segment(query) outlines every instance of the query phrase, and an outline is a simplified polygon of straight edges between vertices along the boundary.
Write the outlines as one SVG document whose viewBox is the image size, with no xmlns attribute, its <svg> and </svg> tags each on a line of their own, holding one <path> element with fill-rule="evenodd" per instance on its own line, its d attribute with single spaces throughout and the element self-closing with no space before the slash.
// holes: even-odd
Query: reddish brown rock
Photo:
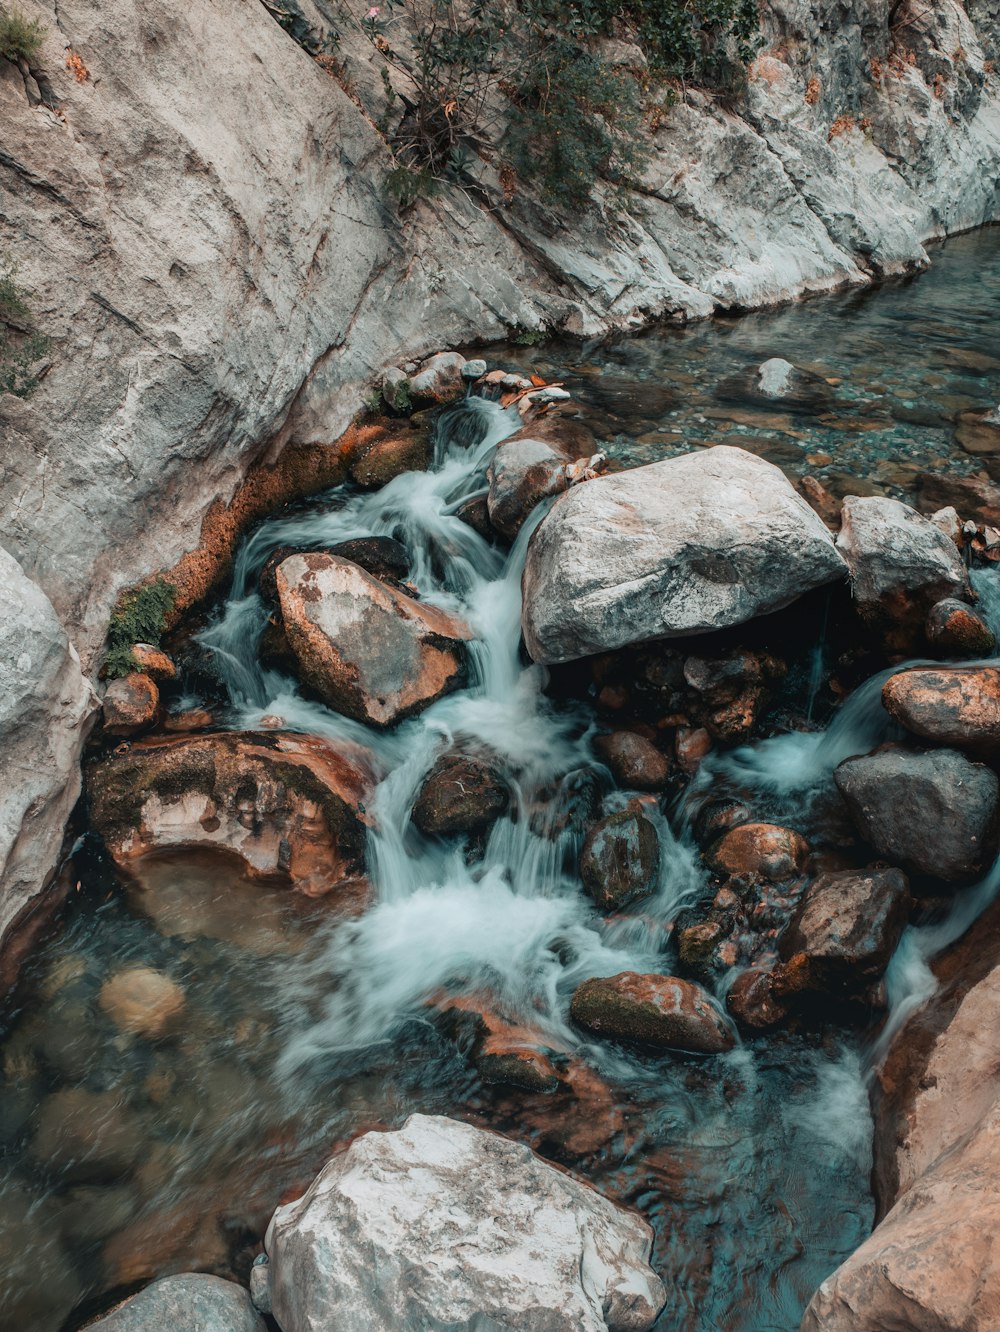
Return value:
<svg viewBox="0 0 1000 1332">
<path fill-rule="evenodd" d="M 694 656 L 687 658 L 684 667 L 685 681 L 700 697 L 703 704 L 703 719 L 708 730 L 715 739 L 732 742 L 748 738 L 752 732 L 768 696 L 769 686 L 788 672 L 785 664 L 769 654 L 735 650 L 718 658 Z"/>
<path fill-rule="evenodd" d="M 1000 416 L 996 409 L 986 411 L 978 409 L 968 409 L 958 413 L 956 419 L 955 437 L 960 446 L 965 452 L 975 455 L 1000 455 Z"/>
<path fill-rule="evenodd" d="M 485 755 L 468 754 L 459 751 L 446 753 L 439 758 L 423 782 L 412 812 L 412 820 L 420 830 L 430 835 L 474 834 L 486 831 L 507 810 L 510 799 L 509 788 L 496 762 Z"/>
<path fill-rule="evenodd" d="M 348 886 L 362 871 L 372 776 L 362 749 L 286 733 L 215 733 L 140 740 L 122 754 L 110 754 L 89 769 L 86 785 L 92 822 L 120 869 L 141 876 L 142 858 L 153 852 L 210 849 L 237 855 L 251 877 L 280 880 L 313 897 Z"/>
<path fill-rule="evenodd" d="M 435 1005 L 446 1026 L 464 1044 L 470 1044 L 474 1061 L 484 1081 L 549 1094 L 559 1090 L 561 1079 L 552 1058 L 554 1047 L 538 1030 L 517 1022 L 508 1021 L 497 1012 L 495 1000 L 488 993 L 439 997 Z"/>
<path fill-rule="evenodd" d="M 668 758 L 648 739 L 629 731 L 620 731 L 610 735 L 600 736 L 594 741 L 594 747 L 599 757 L 607 764 L 618 786 L 625 789 L 652 792 L 662 791 L 667 785 L 670 774 L 670 764 Z"/>
<path fill-rule="evenodd" d="M 710 866 L 718 872 L 736 876 L 759 875 L 774 882 L 779 882 L 803 873 L 809 853 L 808 844 L 800 834 L 790 829 L 766 823 L 744 823 L 730 830 L 712 847 L 707 856 Z"/>
<path fill-rule="evenodd" d="M 570 1016 L 576 1024 L 599 1036 L 663 1048 L 706 1053 L 718 1053 L 731 1049 L 735 1042 L 732 1031 L 705 991 L 693 983 L 676 977 L 625 972 L 608 978 L 594 978 L 583 983 L 572 996 Z"/>
<path fill-rule="evenodd" d="M 611 814 L 590 829 L 582 847 L 580 870 L 584 886 L 597 905 L 604 911 L 615 911 L 632 901 L 653 892 L 657 886 L 660 866 L 660 846 L 656 828 L 643 812 L 639 801 L 633 801 L 624 809 Z"/>
<path fill-rule="evenodd" d="M 751 1033 L 771 1029 L 785 1020 L 789 1014 L 787 1008 L 775 994 L 772 973 L 766 970 L 748 969 L 736 976 L 726 995 L 726 1007 L 740 1029 Z"/>
<path fill-rule="evenodd" d="M 708 730 L 702 727 L 694 728 L 686 726 L 680 726 L 675 733 L 675 754 L 679 765 L 686 774 L 692 775 L 697 771 L 702 761 L 711 752 L 713 743 L 712 738 Z"/>
<path fill-rule="evenodd" d="M 891 676 L 883 688 L 882 699 L 889 714 L 915 735 L 937 744 L 986 753 L 993 753 L 1000 749 L 1000 668 L 985 666 L 914 668 Z"/>
<path fill-rule="evenodd" d="M 176 666 L 168 654 L 161 649 L 150 644 L 137 643 L 132 646 L 132 655 L 140 671 L 159 683 L 174 680 L 177 676 Z"/>
<path fill-rule="evenodd" d="M 278 567 L 277 583 L 286 636 L 299 664 L 302 677 L 329 706 L 360 721 L 382 728 L 426 707 L 463 683 L 466 644 L 473 632 L 463 621 L 433 606 L 417 602 L 347 561 L 326 554 L 294 555 Z"/>
<path fill-rule="evenodd" d="M 427 470 L 431 455 L 430 432 L 426 424 L 409 421 L 386 420 L 369 429 L 359 440 L 350 471 L 351 478 L 359 485 L 369 489 L 379 487 L 405 472 Z"/>
<path fill-rule="evenodd" d="M 160 1038 L 176 1028 L 185 1004 L 185 996 L 180 986 L 169 977 L 148 966 L 130 966 L 119 971 L 105 981 L 100 990 L 99 1005 L 122 1032 L 152 1039 Z"/>
<path fill-rule="evenodd" d="M 206 709 L 198 708 L 175 713 L 170 713 L 164 718 L 163 729 L 168 732 L 174 733 L 202 731 L 215 726 L 215 719 L 212 713 Z"/>
<path fill-rule="evenodd" d="M 996 651 L 996 638 L 982 616 L 974 609 L 965 603 L 953 598 L 946 598 L 934 605 L 928 615 L 924 632 L 931 647 L 943 655 L 955 657 L 991 657 Z"/>
<path fill-rule="evenodd" d="M 155 725 L 159 713 L 159 693 L 156 683 L 148 674 L 134 672 L 126 676 L 112 681 L 108 686 L 103 701 L 104 731 L 110 736 L 132 736 Z"/>
<path fill-rule="evenodd" d="M 1000 527 L 1000 486 L 976 477 L 961 477 L 950 475 L 945 469 L 937 472 L 921 473 L 916 479 L 917 503 L 921 513 L 930 514 L 946 507 L 954 507 L 963 520 L 971 520 L 994 527 Z"/>
</svg>

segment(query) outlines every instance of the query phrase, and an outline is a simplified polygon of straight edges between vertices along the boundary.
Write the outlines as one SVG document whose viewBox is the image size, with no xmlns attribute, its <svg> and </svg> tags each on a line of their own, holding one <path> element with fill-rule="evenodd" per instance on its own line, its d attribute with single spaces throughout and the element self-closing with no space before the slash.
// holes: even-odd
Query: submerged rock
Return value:
<svg viewBox="0 0 1000 1332">
<path fill-rule="evenodd" d="M 863 873 L 851 871 L 827 873 L 814 880 L 807 888 L 779 947 L 782 963 L 774 973 L 772 990 L 780 1000 L 794 994 L 855 994 L 866 988 L 884 973 L 907 921 L 910 905 L 907 877 L 897 869 Z"/>
<path fill-rule="evenodd" d="M 933 876 L 949 883 L 962 883 L 983 874 L 996 854 L 998 842 L 998 779 L 993 771 L 950 749 L 915 753 L 896 746 L 886 746 L 869 755 L 846 760 L 835 770 L 834 777 L 858 832 L 882 857 L 919 875 Z"/>
<path fill-rule="evenodd" d="M 1000 454 L 1000 409 L 995 408 L 990 410 L 969 409 L 959 412 L 956 418 L 955 438 L 965 452 L 975 455 L 993 455 Z"/>
<path fill-rule="evenodd" d="M 199 1273 L 168 1276 L 154 1282 L 88 1327 L 101 1332 L 168 1332 L 265 1332 L 265 1323 L 253 1306 L 248 1291 L 233 1282 L 211 1275 Z"/>
<path fill-rule="evenodd" d="M 35 1120 L 35 1130 L 27 1152 L 34 1160 L 58 1176 L 63 1183 L 85 1183 L 116 1179 L 131 1173 L 148 1149 L 149 1124 L 128 1109 L 118 1093 L 113 1091 L 94 1092 L 83 1088 L 64 1088 L 46 1097 L 40 1104 Z"/>
<path fill-rule="evenodd" d="M 934 605 L 929 612 L 925 625 L 925 634 L 930 645 L 943 655 L 963 657 L 988 657 L 995 653 L 997 645 L 995 635 L 983 617 L 974 609 L 965 603 L 953 598 L 945 598 Z"/>
<path fill-rule="evenodd" d="M 632 901 L 655 891 L 658 881 L 660 862 L 659 838 L 654 824 L 646 817 L 638 803 L 633 803 L 624 809 L 613 813 L 590 829 L 583 844 L 580 866 L 581 877 L 588 893 L 603 911 L 615 911 Z"/>
<path fill-rule="evenodd" d="M 950 475 L 945 471 L 919 473 L 916 479 L 917 502 L 921 512 L 932 513 L 948 506 L 954 507 L 963 519 L 1000 527 L 1000 486 L 990 481 L 975 477 L 962 477 Z"/>
<path fill-rule="evenodd" d="M 861 616 L 885 637 L 887 646 L 898 651 L 910 650 L 921 641 L 925 620 L 933 605 L 946 597 L 971 597 L 971 589 L 964 564 L 954 542 L 935 524 L 906 505 L 893 499 L 850 497 L 844 501 L 842 527 L 836 546 L 849 565 L 854 601 Z"/>
<path fill-rule="evenodd" d="M 431 835 L 474 834 L 485 832 L 507 810 L 510 800 L 510 790 L 496 761 L 485 755 L 468 754 L 458 751 L 444 754 L 436 762 L 422 784 L 412 811 L 412 820 L 422 832 Z"/>
<path fill-rule="evenodd" d="M 756 402 L 772 406 L 778 404 L 796 411 L 813 413 L 826 410 L 836 398 L 833 389 L 820 375 L 804 370 L 779 357 L 772 357 L 756 367 L 748 368 L 727 377 L 718 384 L 716 394 L 723 401 Z"/>
<path fill-rule="evenodd" d="M 466 623 L 438 608 L 412 599 L 346 560 L 324 554 L 294 555 L 279 566 L 276 578 L 285 631 L 305 681 L 332 708 L 369 725 L 385 727 L 419 711 L 463 683 L 465 665 L 464 644 L 474 636 Z"/>
<path fill-rule="evenodd" d="M 752 968 L 741 972 L 734 979 L 726 995 L 726 1008 L 740 1029 L 751 1033 L 769 1030 L 786 1020 L 789 1009 L 775 993 L 773 973 L 769 970 Z"/>
<path fill-rule="evenodd" d="M 252 877 L 281 879 L 308 895 L 326 894 L 359 874 L 363 866 L 366 814 L 372 779 L 364 751 L 355 746 L 336 746 L 319 738 L 280 733 L 233 733 L 150 738 L 133 744 L 125 753 L 108 755 L 88 770 L 87 789 L 92 823 L 120 869 L 141 876 L 141 859 L 153 851 L 208 849 L 236 854 Z"/>
<path fill-rule="evenodd" d="M 182 988 L 169 977 L 148 966 L 132 966 L 117 972 L 102 985 L 99 997 L 100 1006 L 120 1031 L 153 1039 L 166 1035 L 177 1026 L 177 1021 L 185 1006 L 185 997 Z"/>
<path fill-rule="evenodd" d="M 273 1315 L 284 1332 L 323 1332 L 334 1325 L 343 1332 L 398 1332 L 404 1328 L 449 1332 L 457 1328 L 516 1328 L 521 1332 L 639 1332 L 652 1327 L 667 1295 L 648 1263 L 653 1235 L 644 1220 L 605 1199 L 588 1185 L 542 1161 L 523 1145 L 453 1120 L 417 1114 L 396 1132 L 368 1132 L 327 1164 L 303 1198 L 275 1211 L 265 1238 Z"/>
<path fill-rule="evenodd" d="M 618 786 L 625 789 L 652 792 L 662 791 L 668 783 L 671 767 L 669 759 L 649 740 L 633 732 L 623 731 L 597 737 L 593 745 L 598 755 L 608 766 Z"/>
<path fill-rule="evenodd" d="M 706 857 L 712 868 L 721 873 L 738 876 L 759 875 L 774 882 L 786 880 L 802 873 L 809 855 L 808 844 L 799 832 L 776 825 L 756 822 L 745 822 L 727 831 L 710 850 Z"/>
<path fill-rule="evenodd" d="M 578 1025 L 599 1036 L 662 1048 L 701 1053 L 720 1053 L 732 1048 L 736 1041 L 729 1026 L 704 989 L 692 982 L 671 976 L 624 972 L 614 976 L 594 978 L 583 983 L 575 992 L 571 1001 L 570 1016 Z"/>
<path fill-rule="evenodd" d="M 889 714 L 915 735 L 934 743 L 985 753 L 994 753 L 1000 750 L 1000 669 L 992 667 L 918 668 L 899 672 L 887 681 L 882 692 L 882 700 Z"/>
<path fill-rule="evenodd" d="M 155 682 L 148 674 L 133 672 L 111 682 L 106 690 L 102 705 L 104 730 L 107 735 L 116 737 L 133 735 L 149 729 L 155 724 L 159 714 L 159 691 Z"/>
<path fill-rule="evenodd" d="M 563 1080 L 553 1061 L 554 1047 L 541 1031 L 516 1021 L 508 1020 L 497 1011 L 497 1002 L 489 993 L 482 992 L 469 995 L 451 995 L 441 998 L 435 1005 L 446 1026 L 463 1045 L 470 1048 L 474 1062 L 484 1082 L 516 1087 L 533 1092 L 549 1094 L 558 1090 Z"/>
<path fill-rule="evenodd" d="M 826 528 L 778 469 L 743 450 L 723 446 L 592 480 L 558 499 L 531 539 L 524 576 L 523 629 L 529 652 L 535 661 L 551 664 L 654 639 L 675 637 L 735 625 L 790 603 L 807 590 L 842 577 L 847 571 Z"/>
</svg>

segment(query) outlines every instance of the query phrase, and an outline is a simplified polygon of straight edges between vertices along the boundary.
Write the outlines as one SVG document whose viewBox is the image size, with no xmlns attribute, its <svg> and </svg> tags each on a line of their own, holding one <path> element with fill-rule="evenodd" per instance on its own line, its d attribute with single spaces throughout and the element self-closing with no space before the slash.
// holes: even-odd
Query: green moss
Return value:
<svg viewBox="0 0 1000 1332">
<path fill-rule="evenodd" d="M 115 678 L 129 673 L 137 668 L 132 651 L 135 644 L 140 642 L 158 646 L 166 625 L 166 619 L 176 600 L 176 587 L 161 577 L 121 594 L 109 624 L 108 646 L 103 669 L 105 678 Z"/>
<path fill-rule="evenodd" d="M 15 62 L 24 59 L 30 66 L 39 56 L 45 35 L 45 28 L 38 20 L 30 20 L 18 7 L 12 7 L 6 15 L 0 15 L 0 56 Z"/>
</svg>

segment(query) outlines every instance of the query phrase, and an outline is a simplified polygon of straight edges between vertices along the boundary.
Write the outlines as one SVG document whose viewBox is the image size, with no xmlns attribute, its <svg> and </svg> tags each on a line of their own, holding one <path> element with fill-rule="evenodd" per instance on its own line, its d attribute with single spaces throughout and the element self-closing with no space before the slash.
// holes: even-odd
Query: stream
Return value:
<svg viewBox="0 0 1000 1332">
<path fill-rule="evenodd" d="M 538 508 L 509 551 L 486 542 L 456 512 L 484 489 L 492 451 L 520 425 L 515 411 L 472 397 L 439 414 L 433 466 L 367 494 L 345 485 L 265 521 L 242 543 L 231 587 L 198 631 L 197 649 L 214 674 L 216 697 L 206 700 L 201 675 L 181 682 L 170 707 L 211 706 L 218 724 L 236 730 L 276 727 L 364 745 L 379 770 L 366 858 L 375 901 L 360 917 L 341 919 L 325 904 L 244 879 L 234 864 L 204 855 L 161 857 L 138 884 L 121 883 L 93 836 L 81 836 L 72 863 L 76 883 L 58 933 L 36 950 L 1 1021 L 0 1300 L 7 1326 L 67 1332 L 156 1274 L 199 1269 L 245 1280 L 273 1206 L 303 1189 L 332 1150 L 369 1128 L 399 1125 L 414 1110 L 452 1115 L 515 1136 L 644 1215 L 656 1233 L 652 1263 L 669 1290 L 661 1332 L 793 1332 L 815 1287 L 865 1238 L 873 1222 L 868 1076 L 888 1036 L 933 987 L 927 960 L 965 929 L 1000 887 L 998 872 L 959 894 L 946 917 L 909 927 L 888 971 L 889 1018 L 880 1036 L 832 1024 L 746 1040 L 717 1057 L 639 1052 L 589 1038 L 568 1021 L 569 996 L 585 978 L 627 971 L 670 972 L 677 961 L 671 933 L 679 912 L 705 892 L 708 877 L 689 825 L 701 794 L 739 792 L 756 814 L 810 832 L 838 761 L 870 749 L 889 733 L 875 676 L 837 706 L 830 690 L 823 598 L 802 621 L 814 637 L 781 645 L 791 667 L 782 708 L 802 721 L 750 746 L 713 753 L 685 795 L 655 811 L 662 862 L 656 893 L 606 919 L 582 891 L 577 870 L 589 792 L 607 813 L 626 801 L 592 749 L 600 718 L 592 700 L 551 684 L 520 652 L 520 576 Z M 976 471 L 981 462 L 957 450 L 945 421 L 963 408 L 996 405 L 989 330 L 1000 295 L 1000 231 L 995 228 L 939 246 L 928 274 L 884 288 L 597 346 L 561 343 L 489 353 L 491 363 L 529 368 L 565 382 L 589 412 L 614 465 L 638 465 L 718 437 L 827 480 L 849 475 L 906 498 L 921 467 Z M 278 547 L 314 550 L 373 534 L 403 542 L 420 599 L 461 616 L 475 629 L 467 686 L 387 732 L 331 712 L 260 655 L 269 612 L 257 589 L 261 568 Z M 545 1034 L 574 1090 L 553 1095 L 486 1083 L 428 1006 L 441 995 L 486 995 L 507 1016 Z M 436 758 L 457 740 L 484 746 L 502 758 L 512 802 L 480 847 L 422 836 L 409 819 L 415 796 Z M 837 409 L 821 419 L 725 406 L 709 390 L 722 373 L 781 354 L 839 381 Z M 96 1001 L 106 977 L 133 960 L 161 969 L 184 989 L 185 1021 L 176 1037 L 155 1043 L 117 1033 Z M 985 615 L 1000 629 L 997 575 L 974 574 Z M 69 1109 L 84 1124 L 69 1151 L 60 1127 Z"/>
</svg>

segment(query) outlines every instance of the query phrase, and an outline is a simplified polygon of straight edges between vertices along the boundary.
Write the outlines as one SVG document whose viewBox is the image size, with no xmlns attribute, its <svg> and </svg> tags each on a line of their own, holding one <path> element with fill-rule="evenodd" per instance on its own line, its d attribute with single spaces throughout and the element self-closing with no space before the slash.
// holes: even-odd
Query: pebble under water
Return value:
<svg viewBox="0 0 1000 1332">
<path fill-rule="evenodd" d="M 358 919 L 335 919 L 329 904 L 246 879 L 221 857 L 162 857 L 136 885 L 119 883 L 90 837 L 74 853 L 72 891 L 60 932 L 35 952 L 3 1020 L 0 1114 L 0 1306 L 9 1325 L 44 1332 L 72 1329 L 155 1274 L 209 1270 L 244 1281 L 275 1204 L 300 1192 L 332 1150 L 369 1128 L 399 1125 L 413 1110 L 452 1115 L 511 1134 L 643 1213 L 656 1231 L 653 1263 L 669 1291 L 662 1332 L 793 1332 L 815 1288 L 871 1229 L 870 1039 L 837 1027 L 747 1040 L 726 1056 L 640 1054 L 586 1038 L 566 1020 L 570 993 L 589 975 L 672 970 L 671 922 L 706 880 L 681 807 L 658 816 L 663 865 L 657 894 L 606 920 L 582 892 L 576 870 L 582 832 L 573 810 L 582 774 L 597 774 L 607 809 L 622 799 L 591 750 L 596 715 L 588 703 L 547 696 L 544 673 L 519 655 L 520 576 L 529 530 L 508 553 L 490 546 L 454 514 L 461 501 L 481 491 L 491 451 L 518 423 L 496 404 L 473 399 L 441 415 L 434 467 L 366 495 L 345 486 L 265 523 L 242 545 L 232 590 L 200 636 L 226 695 L 222 723 L 237 730 L 268 724 L 365 744 L 381 772 L 367 857 L 376 903 Z M 941 411 L 995 403 L 995 384 L 953 351 L 987 356 L 985 315 L 1000 288 L 1000 233 L 995 229 L 942 246 L 930 273 L 909 283 L 592 349 L 532 349 L 531 364 L 570 384 L 617 380 L 618 403 L 643 400 L 652 430 L 605 432 L 611 451 L 633 464 L 667 456 L 703 415 L 709 375 L 781 353 L 843 379 L 845 399 L 941 400 Z M 476 631 L 471 685 L 387 733 L 376 733 L 302 696 L 293 680 L 259 662 L 267 611 L 254 589 L 265 558 L 280 545 L 316 548 L 356 536 L 384 534 L 404 541 L 422 598 L 465 616 Z M 856 691 L 821 733 L 781 735 L 710 761 L 699 781 L 750 794 L 761 816 L 782 817 L 805 832 L 837 761 L 877 744 L 887 725 L 874 682 Z M 454 737 L 476 738 L 503 755 L 515 785 L 511 813 L 497 823 L 480 855 L 420 836 L 408 819 L 415 793 L 435 758 Z M 486 1084 L 427 1004 L 442 992 L 490 995 L 506 1014 L 544 1033 L 572 1088 L 548 1095 Z M 165 972 L 184 990 L 184 1022 L 176 1035 L 154 1043 L 118 1034 L 96 1000 L 107 976 L 136 960 Z M 804 454 L 837 450 L 844 467 L 874 476 L 890 451 L 907 448 L 899 421 L 865 432 L 800 418 L 785 426 L 732 424 L 738 434 L 773 431 Z M 927 958 L 967 924 L 995 891 L 994 878 L 960 896 L 948 921 L 906 932 L 889 976 L 893 1025 L 928 988 Z M 905 436 L 933 457 L 957 457 L 948 430 L 925 425 Z M 811 642 L 788 646 L 803 658 L 801 714 L 809 711 Z M 670 389 L 676 401 L 649 406 L 648 383 Z"/>
</svg>

